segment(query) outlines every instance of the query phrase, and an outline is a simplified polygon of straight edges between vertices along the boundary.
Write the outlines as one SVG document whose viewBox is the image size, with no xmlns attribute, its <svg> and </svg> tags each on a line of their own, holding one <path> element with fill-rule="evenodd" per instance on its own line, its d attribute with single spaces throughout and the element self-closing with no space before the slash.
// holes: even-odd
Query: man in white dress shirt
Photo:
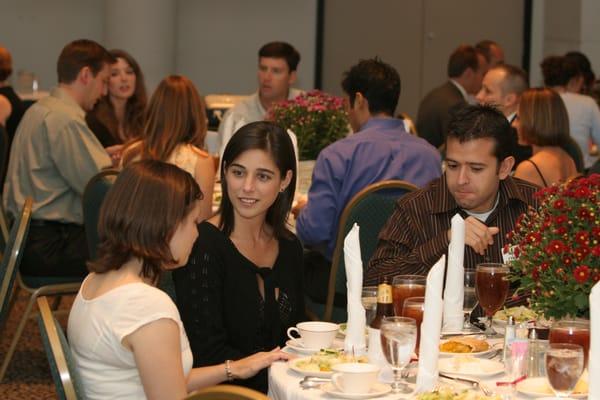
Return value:
<svg viewBox="0 0 600 400">
<path fill-rule="evenodd" d="M 242 126 L 248 123 L 263 120 L 274 103 L 288 99 L 292 99 L 299 95 L 302 91 L 292 88 L 297 78 L 296 70 L 300 60 L 300 55 L 294 47 L 284 42 L 270 42 L 261 47 L 258 53 L 258 91 L 240 102 L 226 112 L 219 127 L 219 134 L 221 142 L 219 155 L 222 155 L 226 145 L 233 134 Z"/>
</svg>

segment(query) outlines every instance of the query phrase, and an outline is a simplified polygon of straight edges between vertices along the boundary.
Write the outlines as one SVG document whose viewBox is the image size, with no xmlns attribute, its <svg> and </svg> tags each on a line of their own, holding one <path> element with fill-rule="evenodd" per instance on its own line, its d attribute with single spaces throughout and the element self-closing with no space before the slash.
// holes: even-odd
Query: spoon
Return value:
<svg viewBox="0 0 600 400">
<path fill-rule="evenodd" d="M 308 389 L 317 388 L 323 384 L 323 383 L 330 382 L 330 379 L 311 376 L 305 376 L 299 383 L 302 388 L 304 389 Z"/>
</svg>

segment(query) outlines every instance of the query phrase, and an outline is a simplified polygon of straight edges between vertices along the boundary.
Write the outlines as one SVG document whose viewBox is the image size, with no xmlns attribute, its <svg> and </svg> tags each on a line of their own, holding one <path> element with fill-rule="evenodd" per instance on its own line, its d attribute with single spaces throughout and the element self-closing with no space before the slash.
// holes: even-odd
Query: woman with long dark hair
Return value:
<svg viewBox="0 0 600 400">
<path fill-rule="evenodd" d="M 281 127 L 269 122 L 254 122 L 240 128 L 231 138 L 224 151 L 221 170 L 222 199 L 218 214 L 199 225 L 201 239 L 196 241 L 187 265 L 173 274 L 178 304 L 198 366 L 216 363 L 285 344 L 287 328 L 305 319 L 302 286 L 302 247 L 296 236 L 288 230 L 286 223 L 294 195 L 296 180 L 296 164 L 293 146 L 289 136 Z M 240 384 L 267 392 L 267 375 L 265 369 L 251 379 Z"/>
</svg>

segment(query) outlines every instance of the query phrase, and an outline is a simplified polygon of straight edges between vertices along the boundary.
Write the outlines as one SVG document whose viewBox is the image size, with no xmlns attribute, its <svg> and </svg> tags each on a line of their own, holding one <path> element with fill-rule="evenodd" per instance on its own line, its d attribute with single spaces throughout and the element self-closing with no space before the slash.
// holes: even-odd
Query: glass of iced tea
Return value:
<svg viewBox="0 0 600 400">
<path fill-rule="evenodd" d="M 584 369 L 583 347 L 579 345 L 566 343 L 551 343 L 546 353 L 545 361 L 547 378 L 550 385 L 555 394 L 559 398 L 566 398 L 572 393 Z"/>
<path fill-rule="evenodd" d="M 410 297 L 405 300 L 402 311 L 402 316 L 404 317 L 413 318 L 416 322 L 417 332 L 417 336 L 415 348 L 415 351 L 418 355 L 419 351 L 420 335 L 421 324 L 423 319 L 424 307 L 424 303 L 425 299 L 422 295 L 418 297 Z"/>
<path fill-rule="evenodd" d="M 590 324 L 589 320 L 561 320 L 554 322 L 550 330 L 549 337 L 549 343 L 568 343 L 580 345 L 583 349 L 584 359 L 584 364 L 587 368 L 589 355 L 590 339 Z"/>
<path fill-rule="evenodd" d="M 392 292 L 394 308 L 396 316 L 402 316 L 403 306 L 405 299 L 412 297 L 425 296 L 426 277 L 421 275 L 398 275 L 392 278 Z"/>
<path fill-rule="evenodd" d="M 476 266 L 475 286 L 477 298 L 488 319 L 486 326 L 486 335 L 490 336 L 497 334 L 492 327 L 492 317 L 503 305 L 508 294 L 509 288 L 509 282 L 508 278 L 509 270 L 509 266 L 499 263 L 483 263 Z"/>
</svg>

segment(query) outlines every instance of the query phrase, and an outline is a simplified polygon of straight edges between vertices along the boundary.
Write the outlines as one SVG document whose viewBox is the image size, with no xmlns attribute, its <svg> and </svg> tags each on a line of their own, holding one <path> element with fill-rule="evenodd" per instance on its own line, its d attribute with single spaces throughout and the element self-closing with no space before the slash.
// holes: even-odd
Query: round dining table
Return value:
<svg viewBox="0 0 600 400">
<path fill-rule="evenodd" d="M 323 399 L 332 399 L 339 398 L 331 395 L 318 388 L 310 389 L 302 389 L 299 384 L 303 377 L 300 373 L 294 371 L 289 367 L 287 362 L 276 362 L 269 368 L 269 388 L 268 397 L 277 400 L 300 400 Z M 506 381 L 505 376 L 499 374 L 486 379 L 479 379 L 482 385 L 495 392 L 497 381 Z M 410 399 L 414 398 L 414 394 L 396 394 L 391 392 L 383 396 L 373 398 L 384 400 L 399 399 Z M 440 378 L 439 383 L 443 386 L 453 387 L 457 390 L 470 388 L 464 384 L 449 380 L 444 378 Z M 534 396 L 529 396 L 515 391 L 513 399 L 518 400 L 531 400 L 537 398 Z M 306 357 L 306 354 L 301 354 L 286 346 L 283 350 L 299 357 Z M 495 356 L 495 360 L 501 358 L 501 353 Z M 494 342 L 500 342 L 497 338 Z"/>
</svg>

